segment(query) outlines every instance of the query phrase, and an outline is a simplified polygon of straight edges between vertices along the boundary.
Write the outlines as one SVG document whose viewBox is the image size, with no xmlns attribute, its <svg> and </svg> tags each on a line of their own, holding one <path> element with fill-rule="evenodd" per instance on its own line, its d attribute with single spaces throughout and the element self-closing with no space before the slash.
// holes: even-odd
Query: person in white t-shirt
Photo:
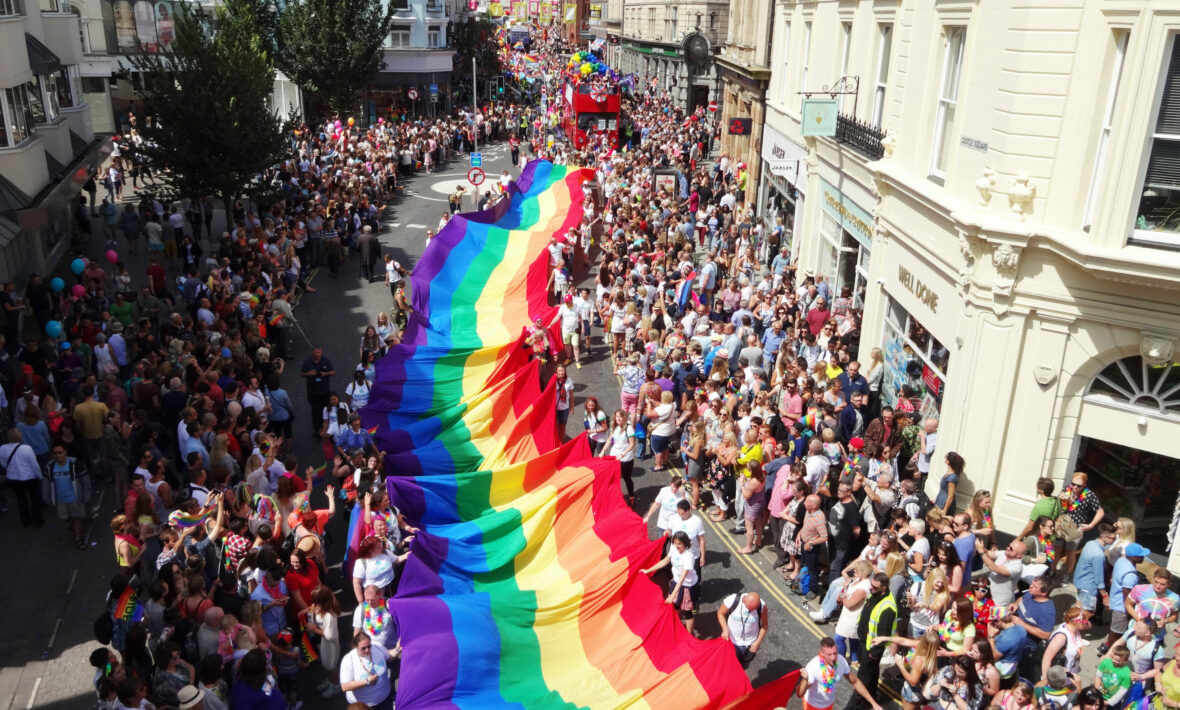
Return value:
<svg viewBox="0 0 1180 710">
<path fill-rule="evenodd" d="M 839 654 L 835 639 L 825 636 L 821 641 L 819 654 L 815 657 L 801 670 L 796 695 L 803 699 L 803 710 L 826 710 L 834 705 L 836 685 L 841 677 L 846 679 L 873 710 L 881 710 L 880 706 L 857 676 L 852 674 L 848 662 Z"/>
<path fill-rule="evenodd" d="M 362 630 L 357 630 L 353 637 L 354 649 L 341 660 L 340 669 L 340 688 L 346 691 L 346 698 L 351 703 L 363 703 L 372 707 L 390 707 L 386 702 L 392 695 L 392 687 L 389 672 L 389 663 L 402 654 L 400 643 L 394 649 L 389 650 L 377 644 Z"/>
<path fill-rule="evenodd" d="M 731 594 L 723 600 L 717 612 L 718 625 L 726 629 L 728 638 L 734 645 L 737 656 L 743 667 L 747 667 L 758 651 L 768 631 L 768 618 L 767 607 L 757 592 Z"/>
<path fill-rule="evenodd" d="M 670 547 L 666 556 L 652 567 L 640 571 L 641 574 L 648 575 L 666 566 L 670 566 L 672 575 L 672 589 L 665 599 L 666 604 L 675 606 L 687 630 L 692 633 L 694 624 L 693 613 L 699 603 L 699 578 L 695 570 L 695 560 L 692 554 L 688 535 L 683 532 L 678 532 L 672 535 Z"/>
<path fill-rule="evenodd" d="M 676 504 L 676 515 L 671 519 L 669 531 L 673 534 L 683 531 L 689 538 L 691 551 L 696 561 L 696 568 L 699 574 L 704 563 L 706 547 L 705 529 L 700 517 L 692 513 L 692 502 L 686 499 L 681 499 Z"/>
<path fill-rule="evenodd" d="M 661 534 L 669 534 L 672 530 L 673 520 L 677 518 L 676 512 L 678 503 L 683 500 L 688 501 L 688 495 L 683 485 L 683 479 L 679 476 L 673 476 L 669 484 L 660 490 L 648 511 L 643 518 L 644 524 L 648 523 L 652 515 L 658 512 L 657 528 Z"/>
<path fill-rule="evenodd" d="M 617 460 L 620 466 L 620 476 L 627 490 L 627 500 L 629 505 L 634 506 L 635 500 L 635 489 L 632 477 L 636 448 L 637 448 L 634 428 L 631 424 L 625 411 L 620 409 L 615 411 L 612 417 L 612 426 L 609 434 L 607 454 Z"/>
<path fill-rule="evenodd" d="M 574 297 L 570 294 L 565 294 L 559 310 L 562 338 L 565 349 L 565 365 L 569 364 L 571 354 L 578 370 L 582 367 L 580 360 L 580 343 L 581 325 L 579 313 L 574 306 Z"/>
</svg>

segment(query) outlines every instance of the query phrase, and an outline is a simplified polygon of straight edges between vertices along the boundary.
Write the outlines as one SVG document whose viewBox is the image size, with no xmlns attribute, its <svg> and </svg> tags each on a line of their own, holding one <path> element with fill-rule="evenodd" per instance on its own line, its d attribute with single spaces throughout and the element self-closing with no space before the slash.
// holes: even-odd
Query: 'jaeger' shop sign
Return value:
<svg viewBox="0 0 1180 710">
<path fill-rule="evenodd" d="M 899 266 L 899 281 L 904 288 L 915 296 L 920 301 L 929 308 L 932 313 L 937 313 L 937 309 L 939 296 L 927 285 L 917 278 L 907 269 L 903 266 Z"/>
</svg>

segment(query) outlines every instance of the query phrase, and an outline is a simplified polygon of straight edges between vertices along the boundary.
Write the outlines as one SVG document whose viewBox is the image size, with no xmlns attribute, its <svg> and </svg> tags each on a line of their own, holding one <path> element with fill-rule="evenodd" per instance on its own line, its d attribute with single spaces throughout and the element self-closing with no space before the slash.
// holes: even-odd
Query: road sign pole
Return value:
<svg viewBox="0 0 1180 710">
<path fill-rule="evenodd" d="M 478 124 L 476 123 L 477 103 L 477 86 L 476 63 L 476 59 L 474 56 L 472 60 L 473 83 L 472 87 L 473 109 L 472 113 L 473 131 L 473 151 L 478 151 Z"/>
</svg>

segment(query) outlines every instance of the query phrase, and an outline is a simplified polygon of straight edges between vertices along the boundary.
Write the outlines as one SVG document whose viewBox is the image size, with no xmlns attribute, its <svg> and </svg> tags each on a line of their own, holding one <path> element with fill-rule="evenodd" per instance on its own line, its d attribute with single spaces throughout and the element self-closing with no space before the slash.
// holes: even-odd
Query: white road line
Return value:
<svg viewBox="0 0 1180 710">
<path fill-rule="evenodd" d="M 60 618 L 56 621 L 54 629 L 48 641 L 46 649 L 50 651 L 53 647 L 58 633 L 61 627 L 63 622 L 63 618 Z"/>
<path fill-rule="evenodd" d="M 414 229 L 421 228 L 426 228 L 427 225 L 423 224 L 412 223 L 410 224 L 404 225 L 408 228 L 412 228 Z"/>
<path fill-rule="evenodd" d="M 78 570 L 79 569 L 75 568 L 70 579 L 70 581 L 65 593 L 67 597 L 72 593 L 78 574 Z"/>
<path fill-rule="evenodd" d="M 388 226 L 392 228 L 401 227 L 403 223 L 397 222 L 395 223 L 389 224 Z"/>
<path fill-rule="evenodd" d="M 34 705 L 39 688 L 43 678 L 39 676 L 35 681 L 31 694 L 25 706 L 26 710 L 32 710 Z"/>
</svg>

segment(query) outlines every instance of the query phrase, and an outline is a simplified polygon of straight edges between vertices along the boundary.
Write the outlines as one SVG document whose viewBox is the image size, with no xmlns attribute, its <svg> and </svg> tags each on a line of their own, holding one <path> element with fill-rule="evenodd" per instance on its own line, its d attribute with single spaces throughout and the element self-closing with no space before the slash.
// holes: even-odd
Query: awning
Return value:
<svg viewBox="0 0 1180 710">
<path fill-rule="evenodd" d="M 29 33 L 25 33 L 27 50 L 30 67 L 34 74 L 42 76 L 52 75 L 62 70 L 63 66 L 61 60 L 44 44 Z"/>
</svg>

